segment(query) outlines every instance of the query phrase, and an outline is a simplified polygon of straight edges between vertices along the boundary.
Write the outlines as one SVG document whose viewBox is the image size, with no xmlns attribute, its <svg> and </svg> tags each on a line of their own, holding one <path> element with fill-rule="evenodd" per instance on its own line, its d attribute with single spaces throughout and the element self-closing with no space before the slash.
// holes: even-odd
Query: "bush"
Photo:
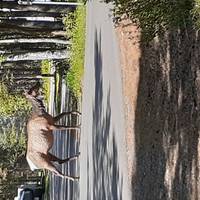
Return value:
<svg viewBox="0 0 200 200">
<path fill-rule="evenodd" d="M 43 80 L 43 86 L 44 98 L 47 103 L 49 102 L 50 90 L 50 79 L 48 77 L 44 77 Z M 43 60 L 41 63 L 41 70 L 42 74 L 50 74 L 52 65 L 52 61 L 50 60 Z"/>
<path fill-rule="evenodd" d="M 4 134 L 3 132 L 0 138 L 0 147 L 1 153 L 0 158 L 1 156 L 0 168 L 13 168 L 13 166 L 17 161 L 19 158 L 25 155 L 26 147 L 26 141 L 25 136 L 23 132 L 23 130 L 17 132 L 16 128 L 13 125 L 12 127 L 8 129 Z"/>
<path fill-rule="evenodd" d="M 0 54 L 0 64 L 6 60 L 5 56 L 4 56 Z"/>
<path fill-rule="evenodd" d="M 143 34 L 143 37 L 148 40 L 152 39 L 156 34 L 161 32 L 171 27 L 178 27 L 185 26 L 188 22 L 190 23 L 192 18 L 191 15 L 191 11 L 193 7 L 193 4 L 191 0 L 175 0 L 177 1 L 171 0 L 168 1 L 164 0 L 148 0 L 150 1 L 142 0 L 115 0 L 117 7 L 116 12 L 120 15 L 126 13 L 129 18 L 140 26 Z"/>
<path fill-rule="evenodd" d="M 66 34 L 69 38 L 72 44 L 70 50 L 71 53 L 69 61 L 70 68 L 66 78 L 67 83 L 70 89 L 74 94 L 76 97 L 80 97 L 81 93 L 81 84 L 83 75 L 84 67 L 84 63 L 85 43 L 85 23 L 86 11 L 84 6 L 78 6 L 76 11 L 75 12 L 68 15 L 63 18 L 63 22 L 65 26 Z"/>
<path fill-rule="evenodd" d="M 0 111 L 0 115 L 6 116 L 10 116 L 14 115 L 18 112 L 24 112 L 30 110 L 30 106 L 25 98 L 26 97 L 20 96 L 22 95 L 17 95 L 9 94 L 6 86 L 2 83 L 0 83 L 0 104 L 1 106 Z"/>
<path fill-rule="evenodd" d="M 194 0 L 193 8 L 192 11 L 193 19 L 195 23 L 197 29 L 200 29 L 200 0 Z"/>
</svg>

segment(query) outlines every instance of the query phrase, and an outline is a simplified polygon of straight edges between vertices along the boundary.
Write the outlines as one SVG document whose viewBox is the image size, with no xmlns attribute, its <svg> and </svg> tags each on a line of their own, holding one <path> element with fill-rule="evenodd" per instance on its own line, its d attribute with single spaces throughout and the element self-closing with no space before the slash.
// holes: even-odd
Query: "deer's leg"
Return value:
<svg viewBox="0 0 200 200">
<path fill-rule="evenodd" d="M 73 176 L 64 175 L 64 174 L 57 170 L 55 166 L 52 163 L 49 158 L 48 154 L 39 153 L 38 155 L 38 153 L 34 156 L 38 157 L 37 160 L 38 164 L 40 167 L 40 168 L 49 170 L 50 171 L 56 175 L 62 177 L 62 178 L 66 178 L 70 180 L 75 181 L 77 179 L 79 179 L 79 177 Z M 53 156 L 54 159 L 57 157 Z"/>
<path fill-rule="evenodd" d="M 62 159 L 61 159 L 50 153 L 47 154 L 50 161 L 57 162 L 59 163 L 62 162 Z"/>
<path fill-rule="evenodd" d="M 60 177 L 68 179 L 74 181 L 79 179 L 79 177 L 74 176 L 70 176 L 62 174 L 61 172 L 57 170 L 53 164 L 49 162 L 47 167 L 45 168 L 55 174 L 56 176 L 60 176 Z"/>
<path fill-rule="evenodd" d="M 80 126 L 72 126 L 74 127 L 70 126 L 58 125 L 51 125 L 49 129 L 53 131 L 54 130 L 80 130 Z"/>
<path fill-rule="evenodd" d="M 50 153 L 48 153 L 49 160 L 53 161 L 54 162 L 58 162 L 59 164 L 63 164 L 63 163 L 77 159 L 80 154 L 80 153 L 65 159 L 61 159 Z"/>
<path fill-rule="evenodd" d="M 68 112 L 64 112 L 60 114 L 53 118 L 54 122 L 55 123 L 60 120 L 60 119 L 66 115 L 75 114 L 73 115 L 77 114 L 75 115 L 81 115 L 81 113 L 77 111 L 72 111 Z"/>
<path fill-rule="evenodd" d="M 59 164 L 63 164 L 63 163 L 75 160 L 79 157 L 80 153 L 78 154 L 77 154 L 68 158 L 64 159 L 59 162 Z"/>
</svg>

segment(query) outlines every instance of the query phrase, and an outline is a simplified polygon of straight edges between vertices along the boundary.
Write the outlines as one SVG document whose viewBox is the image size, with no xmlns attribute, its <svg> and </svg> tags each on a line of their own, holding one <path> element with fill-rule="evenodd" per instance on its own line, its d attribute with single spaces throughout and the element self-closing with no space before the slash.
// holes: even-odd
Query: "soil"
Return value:
<svg viewBox="0 0 200 200">
<path fill-rule="evenodd" d="M 200 144 L 199 140 L 200 126 L 200 69 L 199 65 L 200 61 L 200 40 L 199 33 L 190 27 L 174 30 L 168 30 L 163 36 L 158 36 L 152 41 L 148 43 L 142 40 L 142 35 L 137 27 L 125 18 L 116 28 L 121 54 L 122 79 L 123 83 L 124 106 L 126 121 L 126 136 L 129 178 L 133 191 L 133 199 L 140 200 L 169 200 L 173 199 L 178 200 L 195 200 L 200 199 L 200 158 Z"/>
<path fill-rule="evenodd" d="M 121 63 L 122 82 L 123 86 L 124 106 L 125 115 L 126 137 L 127 148 L 128 168 L 128 173 L 130 183 L 131 179 L 134 173 L 134 158 L 133 160 L 135 154 L 134 143 L 135 138 L 134 137 L 135 112 L 137 100 L 137 95 L 139 76 L 139 70 L 140 48 L 139 44 L 140 36 L 140 32 L 138 28 L 128 19 L 123 19 L 116 27 L 116 31 L 120 47 Z"/>
</svg>

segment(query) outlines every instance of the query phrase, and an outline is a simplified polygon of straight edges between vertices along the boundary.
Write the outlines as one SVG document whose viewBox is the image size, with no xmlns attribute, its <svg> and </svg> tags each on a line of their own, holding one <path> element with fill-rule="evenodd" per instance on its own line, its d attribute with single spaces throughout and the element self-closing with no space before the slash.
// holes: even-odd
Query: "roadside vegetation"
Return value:
<svg viewBox="0 0 200 200">
<path fill-rule="evenodd" d="M 44 200 L 49 200 L 49 195 L 50 183 L 50 179 L 49 172 L 46 170 L 43 171 L 44 177 L 44 182 L 45 190 L 44 188 L 45 191 L 44 196 Z"/>
<path fill-rule="evenodd" d="M 81 93 L 81 84 L 83 75 L 84 67 L 84 61 L 85 41 L 85 21 L 86 13 L 85 6 L 78 6 L 75 12 L 69 14 L 63 17 L 63 22 L 65 26 L 66 34 L 67 38 L 71 41 L 71 45 L 70 52 L 71 52 L 69 60 L 70 69 L 69 70 L 66 77 L 67 84 L 71 91 L 74 93 L 75 97 L 80 97 Z"/>
<path fill-rule="evenodd" d="M 50 81 L 49 77 L 43 77 L 43 87 L 44 99 L 47 104 L 49 103 L 50 89 Z M 44 74 L 50 74 L 52 65 L 52 61 L 48 60 L 43 60 L 41 63 L 41 73 Z"/>
<path fill-rule="evenodd" d="M 30 105 L 28 104 L 26 98 L 21 95 L 15 94 L 17 95 L 9 93 L 7 88 L 5 84 L 1 83 L 0 84 L 0 105 L 1 103 L 0 114 L 2 116 L 12 116 L 16 114 L 18 112 L 25 112 L 29 110 L 30 109 Z"/>
<path fill-rule="evenodd" d="M 159 0 L 149 0 L 151 1 L 141 0 L 134 1 L 128 0 L 114 0 L 116 6 L 115 9 L 115 15 L 119 17 L 126 15 L 129 18 L 134 22 L 141 28 L 143 39 L 147 41 L 154 39 L 155 35 L 160 34 L 167 30 L 171 28 L 183 28 L 189 25 L 195 28 L 200 29 L 200 0 L 178 0 L 174 1 L 170 0 L 171 1 Z"/>
<path fill-rule="evenodd" d="M 6 60 L 5 56 L 4 56 L 0 54 L 0 64 Z"/>
<path fill-rule="evenodd" d="M 2 133 L 0 139 L 0 148 L 1 152 L 0 157 L 1 157 L 0 168 L 2 169 L 6 169 L 13 168 L 18 159 L 25 155 L 26 141 L 25 135 L 24 134 L 24 130 L 17 130 L 17 129 L 14 125 L 8 129 L 6 129 L 6 132 Z"/>
<path fill-rule="evenodd" d="M 200 0 L 194 0 L 192 11 L 192 15 L 197 29 L 200 29 Z"/>
</svg>

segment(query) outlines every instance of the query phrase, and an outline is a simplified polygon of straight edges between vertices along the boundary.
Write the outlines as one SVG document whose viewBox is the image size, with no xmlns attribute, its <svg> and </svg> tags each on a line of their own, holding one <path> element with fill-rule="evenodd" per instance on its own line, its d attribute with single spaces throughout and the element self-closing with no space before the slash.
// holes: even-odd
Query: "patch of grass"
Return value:
<svg viewBox="0 0 200 200">
<path fill-rule="evenodd" d="M 6 60 L 6 57 L 4 55 L 0 55 L 0 64 Z"/>
<path fill-rule="evenodd" d="M 6 86 L 2 83 L 0 83 L 0 106 L 1 104 L 0 111 L 0 115 L 5 116 L 10 116 L 14 115 L 18 112 L 24 112 L 30 110 L 30 104 L 28 104 L 26 98 L 20 95 L 9 94 L 9 93 Z"/>
<path fill-rule="evenodd" d="M 78 6 L 75 12 L 68 15 L 63 18 L 63 22 L 65 26 L 67 38 L 68 36 L 71 42 L 70 56 L 69 60 L 70 68 L 66 78 L 67 84 L 76 97 L 80 97 L 81 95 L 81 86 L 84 69 L 84 63 L 85 43 L 85 27 L 86 11 L 85 6 Z"/>
<path fill-rule="evenodd" d="M 2 153 L 1 156 L 1 160 L 0 167 L 2 168 L 6 168 L 13 167 L 13 166 L 19 158 L 25 155 L 26 147 L 26 139 L 23 130 L 17 130 L 15 126 L 13 124 L 13 126 L 6 131 L 6 132 L 1 135 L 0 140 L 0 148 Z"/>
<path fill-rule="evenodd" d="M 61 97 L 60 93 L 62 81 L 62 75 L 58 72 L 56 73 L 55 88 L 56 102 L 55 106 L 56 104 L 55 108 L 58 113 L 60 112 L 61 102 Z"/>
<path fill-rule="evenodd" d="M 200 0 L 194 0 L 193 8 L 191 14 L 192 12 L 193 19 L 195 23 L 197 29 L 200 29 Z"/>
<path fill-rule="evenodd" d="M 56 97 L 58 97 L 59 86 L 61 85 L 59 85 L 61 80 L 60 75 L 59 73 L 56 73 L 56 87 L 55 85 L 56 93 Z"/>
<path fill-rule="evenodd" d="M 49 102 L 50 92 L 50 79 L 48 77 L 44 77 L 43 80 L 43 86 L 44 98 L 48 105 Z M 52 65 L 52 61 L 48 60 L 43 60 L 41 63 L 41 70 L 42 74 L 50 74 Z"/>
<path fill-rule="evenodd" d="M 45 170 L 43 171 L 44 177 L 44 189 L 45 191 L 44 196 L 44 200 L 49 200 L 49 194 L 50 180 L 49 173 Z"/>
</svg>

